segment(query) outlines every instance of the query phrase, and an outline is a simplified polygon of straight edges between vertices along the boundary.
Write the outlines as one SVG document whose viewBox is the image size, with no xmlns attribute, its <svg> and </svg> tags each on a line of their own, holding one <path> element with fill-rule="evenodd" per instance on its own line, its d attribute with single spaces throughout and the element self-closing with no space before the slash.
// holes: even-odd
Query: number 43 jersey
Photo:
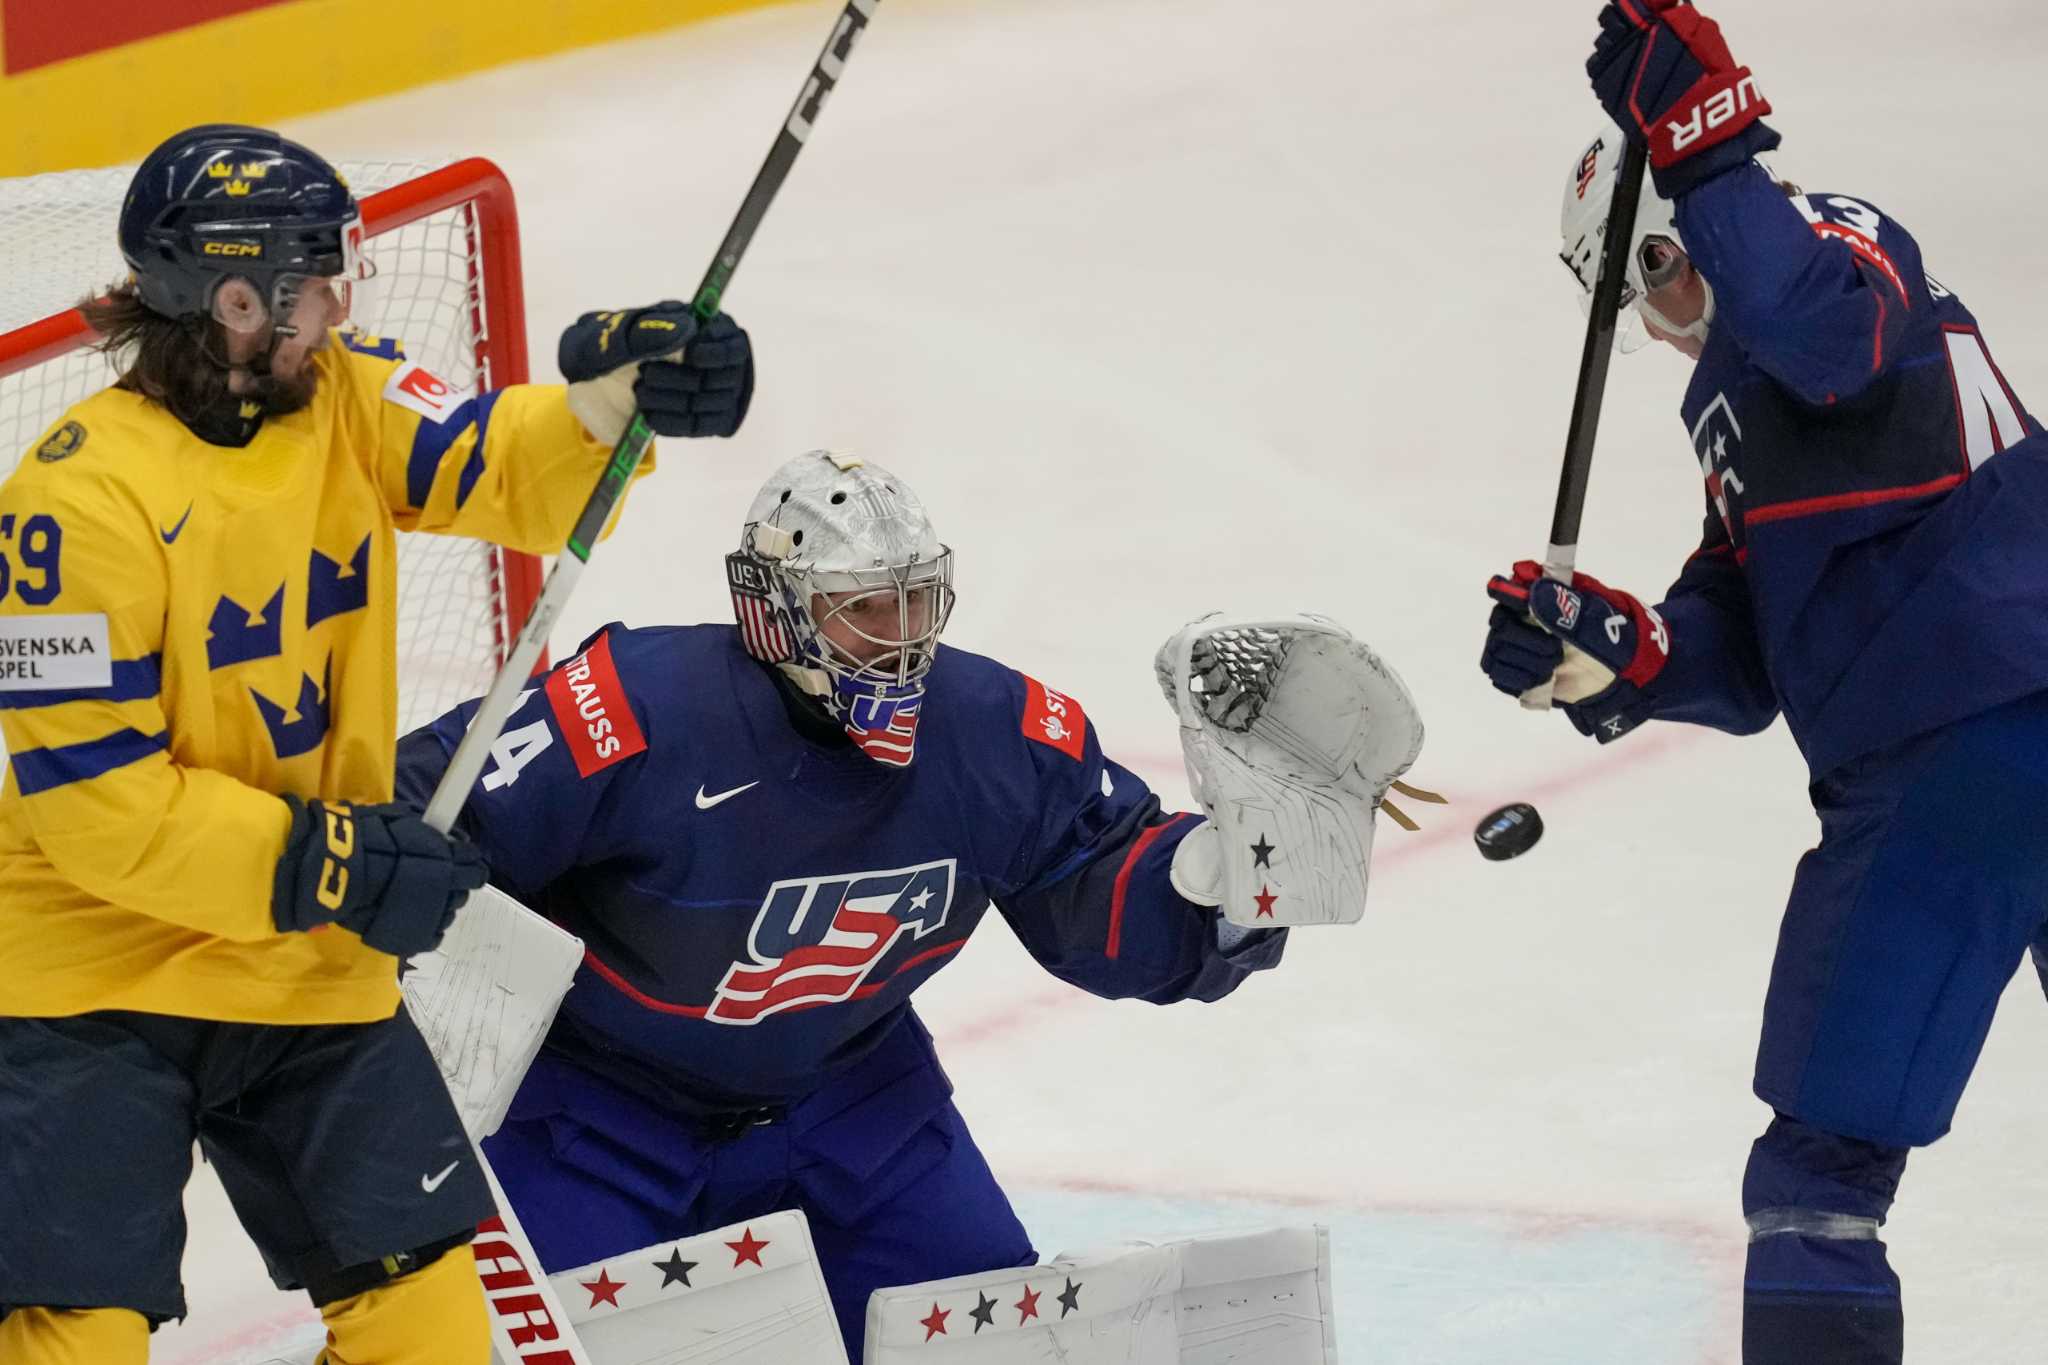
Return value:
<svg viewBox="0 0 2048 1365">
<path fill-rule="evenodd" d="M 1682 410 L 1705 484 L 1706 536 L 1660 609 L 1671 629 L 1671 664 L 1653 686 L 1652 714 L 1744 731 L 1762 728 L 1781 709 L 1816 776 L 1854 757 L 2048 687 L 2048 440 L 2004 379 L 1970 310 L 1924 268 L 1919 246 L 1901 225 L 1860 199 L 1832 193 L 1789 194 L 1755 162 L 1700 184 L 1677 203 L 1677 222 L 1690 258 L 1713 287 L 1716 312 Z"/>
<path fill-rule="evenodd" d="M 915 762 L 901 769 L 870 760 L 743 648 L 734 626 L 628 629 L 607 626 L 521 700 L 470 798 L 461 825 L 488 853 L 493 882 L 585 939 L 588 957 L 549 1040 L 550 1049 L 664 1104 L 706 1112 L 779 1104 L 811 1092 L 829 1071 L 862 1057 L 900 1017 L 912 992 L 954 957 L 992 904 L 1052 974 L 1099 995 L 1165 1001 L 1218 998 L 1281 955 L 1284 931 L 1259 931 L 1221 950 L 1214 911 L 1181 899 L 1168 880 L 1174 850 L 1199 818 L 1164 814 L 1143 781 L 1105 757 L 1079 704 L 990 659 L 942 646 L 926 683 Z M 424 802 L 476 709 L 472 701 L 400 742 L 400 797 Z"/>
</svg>

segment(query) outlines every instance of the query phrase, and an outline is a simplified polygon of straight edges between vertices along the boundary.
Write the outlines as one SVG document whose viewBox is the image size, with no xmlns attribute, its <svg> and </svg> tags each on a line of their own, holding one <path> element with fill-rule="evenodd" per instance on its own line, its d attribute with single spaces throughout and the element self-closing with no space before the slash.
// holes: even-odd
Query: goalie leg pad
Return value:
<svg viewBox="0 0 2048 1365">
<path fill-rule="evenodd" d="M 1162 1243 L 1135 1242 L 1099 1250 L 1065 1254 L 1044 1265 L 882 1290 L 873 1295 L 867 1314 L 866 1365 L 908 1365 L 931 1358 L 926 1348 L 943 1340 L 951 1345 L 946 1360 L 969 1359 L 1000 1365 L 1057 1359 L 1069 1365 L 1221 1365 L 1252 1360 L 1264 1365 L 1336 1365 L 1327 1232 L 1318 1226 L 1210 1236 Z"/>
</svg>

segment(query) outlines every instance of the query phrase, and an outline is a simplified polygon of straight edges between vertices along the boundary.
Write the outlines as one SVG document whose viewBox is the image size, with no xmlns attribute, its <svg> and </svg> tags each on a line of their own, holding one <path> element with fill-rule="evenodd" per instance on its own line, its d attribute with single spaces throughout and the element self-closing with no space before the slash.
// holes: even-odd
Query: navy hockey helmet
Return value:
<svg viewBox="0 0 2048 1365">
<path fill-rule="evenodd" d="M 216 124 L 193 127 L 168 139 L 143 160 L 130 186 L 118 221 L 118 245 L 133 274 L 141 301 L 158 314 L 179 319 L 210 313 L 218 284 L 233 276 L 249 280 L 278 317 L 294 282 L 311 277 L 365 278 L 369 272 L 361 254 L 362 226 L 358 203 L 340 174 L 324 158 L 274 132 L 242 125 Z"/>
</svg>

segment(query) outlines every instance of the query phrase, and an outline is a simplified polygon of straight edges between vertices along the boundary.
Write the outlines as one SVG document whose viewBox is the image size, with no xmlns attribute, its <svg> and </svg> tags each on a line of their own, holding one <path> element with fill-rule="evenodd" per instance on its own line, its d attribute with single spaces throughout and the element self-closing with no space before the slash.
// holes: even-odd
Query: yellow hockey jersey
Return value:
<svg viewBox="0 0 2048 1365">
<path fill-rule="evenodd" d="M 304 411 L 267 420 L 244 448 L 210 446 L 139 394 L 109 388 L 71 408 L 0 488 L 0 717 L 10 763 L 0 801 L 0 1016 L 47 1016 L 121 1008 L 227 1021 L 297 1024 L 360 1022 L 389 1017 L 398 1006 L 395 962 L 343 929 L 279 934 L 271 916 L 273 878 L 289 823 L 281 793 L 372 803 L 392 799 L 397 716 L 395 528 L 475 536 L 538 554 L 560 550 L 608 454 L 569 412 L 561 386 L 515 386 L 473 401 L 394 353 L 355 350 L 338 335 L 317 356 L 317 395 Z"/>
</svg>

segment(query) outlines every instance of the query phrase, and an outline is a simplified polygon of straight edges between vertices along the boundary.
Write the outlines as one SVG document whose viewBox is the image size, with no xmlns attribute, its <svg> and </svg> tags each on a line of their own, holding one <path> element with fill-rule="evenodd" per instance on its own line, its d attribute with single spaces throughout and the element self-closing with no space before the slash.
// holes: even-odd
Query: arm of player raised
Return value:
<svg viewBox="0 0 2048 1365">
<path fill-rule="evenodd" d="M 399 356 L 352 354 L 354 389 L 368 430 L 374 433 L 373 466 L 399 529 L 472 536 L 538 555 L 561 550 L 611 451 L 592 437 L 569 408 L 564 385 L 517 384 L 479 396 L 455 389 L 426 369 Z M 655 461 L 651 451 L 635 476 L 652 471 Z"/>
<path fill-rule="evenodd" d="M 1139 777 L 1103 757 L 1092 726 L 1073 702 L 1025 680 L 1032 693 L 1025 704 L 1027 725 L 1049 694 L 1067 709 L 1058 743 L 1024 742 L 1036 776 L 1039 823 L 1016 868 L 1017 884 L 993 899 L 1027 950 L 1056 977 L 1104 998 L 1135 998 L 1161 1004 L 1187 999 L 1212 1000 L 1225 996 L 1253 972 L 1277 964 L 1285 946 L 1286 931 L 1228 932 L 1230 948 L 1224 948 L 1217 910 L 1182 897 L 1170 880 L 1174 854 L 1183 839 L 1204 822 L 1198 815 L 1163 813 L 1156 797 Z"/>
<path fill-rule="evenodd" d="M 531 904 L 549 884 L 575 867 L 618 855 L 634 821 L 611 818 L 623 809 L 651 821 L 653 812 L 634 806 L 624 790 L 638 773 L 647 744 L 639 709 L 626 695 L 612 651 L 612 627 L 608 627 L 521 696 L 461 814 L 458 827 L 485 851 L 496 886 Z M 396 799 L 425 807 L 480 703 L 471 699 L 399 741 L 396 781 Z"/>
<path fill-rule="evenodd" d="M 1676 220 L 1689 257 L 1714 289 L 1716 327 L 1728 326 L 1750 358 L 1805 401 L 1817 405 L 1851 398 L 1884 373 L 1911 313 L 1902 264 L 1893 257 L 1907 255 L 1907 244 L 1886 242 L 1886 234 L 1898 232 L 1862 204 L 1839 212 L 1842 221 L 1812 221 L 1759 164 L 1753 161 L 1699 184 L 1677 201 Z"/>
<path fill-rule="evenodd" d="M 226 938 L 252 940 L 278 933 L 271 909 L 273 882 L 292 816 L 284 800 L 217 771 L 181 765 L 161 699 L 165 600 L 163 550 L 145 513 L 115 490 L 70 479 L 62 493 L 17 478 L 0 491 L 0 529 L 11 530 L 6 557 L 10 587 L 0 607 L 9 656 L 0 666 L 0 728 L 10 760 L 8 778 L 36 844 L 61 878 L 109 904 Z M 30 640 L 94 639 L 103 656 L 36 655 Z"/>
</svg>

